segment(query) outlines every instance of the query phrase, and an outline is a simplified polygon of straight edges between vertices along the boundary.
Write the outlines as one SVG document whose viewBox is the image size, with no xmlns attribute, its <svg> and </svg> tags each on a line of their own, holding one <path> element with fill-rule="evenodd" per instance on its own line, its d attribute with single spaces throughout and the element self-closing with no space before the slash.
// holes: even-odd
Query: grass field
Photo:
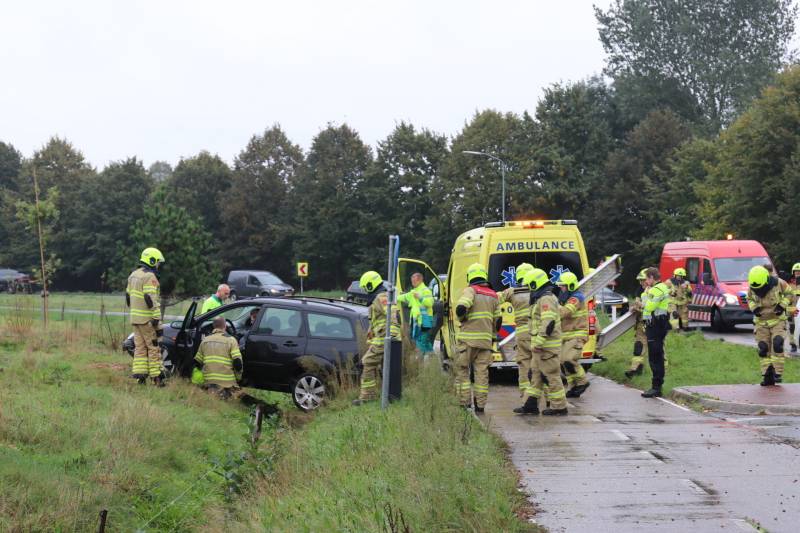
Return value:
<svg viewBox="0 0 800 533">
<path fill-rule="evenodd" d="M 697 385 L 760 383 L 759 359 L 754 348 L 718 341 L 706 340 L 700 331 L 688 334 L 670 332 L 666 338 L 665 349 L 668 359 L 664 388 L 665 395 L 675 387 Z M 633 344 L 633 334 L 631 330 L 601 352 L 609 359 L 592 367 L 592 372 L 641 389 L 649 388 L 651 377 L 649 366 L 645 361 L 645 373 L 628 380 L 623 374 L 629 367 Z M 787 359 L 784 377 L 784 382 L 800 382 L 800 362 L 796 359 Z"/>
<path fill-rule="evenodd" d="M 502 441 L 484 430 L 472 416 L 461 411 L 450 392 L 449 377 L 430 367 L 406 387 L 404 399 L 383 413 L 376 404 L 356 409 L 348 404 L 357 391 L 347 388 L 323 410 L 311 416 L 298 413 L 288 395 L 249 390 L 253 394 L 279 406 L 284 416 L 267 427 L 258 447 L 249 445 L 250 410 L 237 402 L 223 402 L 178 379 L 162 389 L 137 385 L 129 378 L 130 358 L 118 350 L 117 336 L 128 332 L 123 317 L 109 317 L 105 327 L 98 316 L 75 315 L 51 322 L 47 333 L 42 332 L 37 312 L 24 310 L 0 310 L 0 531 L 91 531 L 97 528 L 99 510 L 109 510 L 108 531 L 343 531 L 537 531 L 523 518 L 530 511 L 517 488 L 516 474 L 506 458 Z"/>
</svg>

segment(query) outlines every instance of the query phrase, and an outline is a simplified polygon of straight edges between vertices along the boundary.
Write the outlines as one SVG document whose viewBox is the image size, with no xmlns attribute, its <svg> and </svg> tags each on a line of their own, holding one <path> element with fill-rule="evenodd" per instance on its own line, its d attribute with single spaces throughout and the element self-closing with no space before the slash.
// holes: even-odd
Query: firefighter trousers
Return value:
<svg viewBox="0 0 800 533">
<path fill-rule="evenodd" d="M 526 399 L 530 394 L 531 383 L 530 374 L 533 354 L 531 350 L 530 337 L 517 339 L 516 361 L 518 365 L 518 382 L 521 396 Z"/>
<path fill-rule="evenodd" d="M 384 349 L 383 345 L 373 345 L 371 344 L 362 358 L 362 369 L 359 399 L 367 401 L 377 399 L 378 395 L 377 390 L 379 372 L 383 362 L 384 354 Z"/>
<path fill-rule="evenodd" d="M 547 387 L 546 397 L 552 409 L 562 409 L 567 407 L 566 398 L 566 393 L 561 378 L 561 367 L 559 355 L 560 349 L 538 349 L 534 348 L 531 371 L 531 391 L 530 396 L 537 397 L 541 396 L 543 391 L 543 384 L 546 379 Z"/>
<path fill-rule="evenodd" d="M 459 352 L 456 367 L 456 387 L 461 405 L 467 407 L 471 406 L 471 395 L 474 390 L 475 404 L 481 408 L 485 407 L 488 399 L 489 380 L 488 372 L 492 359 L 492 350 L 488 348 L 479 348 L 467 345 L 462 342 L 459 346 Z M 470 382 L 470 365 L 474 371 L 474 387 Z"/>
<path fill-rule="evenodd" d="M 764 324 L 756 324 L 754 332 L 760 363 L 761 375 L 765 374 L 770 365 L 774 368 L 775 374 L 782 375 L 784 370 L 785 350 L 787 335 L 787 322 L 782 320 L 771 326 Z"/>
<path fill-rule="evenodd" d="M 162 363 L 160 350 L 158 344 L 156 330 L 150 322 L 143 324 L 137 324 L 133 325 L 134 333 L 134 355 L 132 365 L 132 373 L 134 378 L 142 379 L 149 377 L 154 378 L 160 376 L 162 371 Z"/>
<path fill-rule="evenodd" d="M 560 360 L 561 364 L 564 368 L 569 388 L 571 389 L 576 386 L 582 386 L 588 383 L 585 372 L 580 362 L 583 347 L 587 339 L 580 338 L 565 339 L 562 344 L 560 356 Z"/>
</svg>

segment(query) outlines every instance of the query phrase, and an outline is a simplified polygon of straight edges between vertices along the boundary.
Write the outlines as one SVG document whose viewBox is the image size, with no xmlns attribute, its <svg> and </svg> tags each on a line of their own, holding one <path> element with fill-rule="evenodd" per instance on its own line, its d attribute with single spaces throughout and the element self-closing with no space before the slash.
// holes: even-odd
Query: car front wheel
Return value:
<svg viewBox="0 0 800 533">
<path fill-rule="evenodd" d="M 317 409 L 322 403 L 324 399 L 326 391 L 325 385 L 319 376 L 312 373 L 304 373 L 297 378 L 292 387 L 292 395 L 295 405 L 300 409 L 307 412 Z"/>
</svg>

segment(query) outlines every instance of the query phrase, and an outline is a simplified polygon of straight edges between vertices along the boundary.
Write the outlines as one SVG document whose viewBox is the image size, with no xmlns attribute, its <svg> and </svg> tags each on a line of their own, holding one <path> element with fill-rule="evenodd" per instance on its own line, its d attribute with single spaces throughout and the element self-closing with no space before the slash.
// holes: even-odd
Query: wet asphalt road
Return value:
<svg viewBox="0 0 800 533">
<path fill-rule="evenodd" d="M 592 375 L 592 385 L 582 399 L 571 400 L 570 416 L 562 418 L 514 415 L 510 410 L 520 403 L 515 386 L 492 385 L 484 421 L 509 443 L 512 461 L 521 473 L 522 484 L 539 510 L 535 521 L 553 531 L 583 532 L 668 531 L 754 531 L 756 522 L 770 532 L 797 532 L 800 526 L 800 423 L 793 417 L 738 417 L 699 414 L 665 400 L 643 399 L 638 391 Z"/>
</svg>

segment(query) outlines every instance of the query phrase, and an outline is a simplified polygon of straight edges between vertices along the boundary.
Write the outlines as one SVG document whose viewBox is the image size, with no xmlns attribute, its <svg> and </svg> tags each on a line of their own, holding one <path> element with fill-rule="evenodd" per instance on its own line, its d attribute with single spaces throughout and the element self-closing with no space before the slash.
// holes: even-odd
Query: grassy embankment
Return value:
<svg viewBox="0 0 800 533">
<path fill-rule="evenodd" d="M 476 531 L 525 531 L 534 529 L 517 515 L 526 511 L 524 499 L 516 489 L 516 476 L 505 458 L 502 443 L 456 406 L 446 376 L 431 367 L 407 388 L 405 398 L 384 414 L 375 404 L 359 409 L 348 407 L 355 390 L 347 390 L 316 416 L 299 416 L 286 395 L 250 391 L 286 410 L 281 422 L 266 430 L 257 448 L 248 445 L 249 410 L 235 402 L 224 403 L 179 380 L 162 389 L 134 385 L 128 377 L 130 358 L 111 349 L 112 344 L 85 318 L 53 322 L 45 335 L 31 310 L 13 313 L 2 310 L 0 318 L 0 531 L 93 530 L 100 509 L 109 509 L 109 530 L 184 531 L 316 530 L 405 531 L 445 531 L 460 529 Z M 120 335 L 126 329 L 123 321 L 117 322 Z"/>
<path fill-rule="evenodd" d="M 666 373 L 664 391 L 666 395 L 675 387 L 697 385 L 756 383 L 760 382 L 759 364 L 758 357 L 754 348 L 716 340 L 706 340 L 701 332 L 686 334 L 670 332 L 666 338 L 665 349 L 669 364 Z M 591 372 L 602 375 L 619 382 L 628 383 L 639 389 L 646 389 L 650 387 L 651 374 L 646 359 L 644 374 L 629 379 L 624 376 L 624 372 L 629 368 L 633 344 L 633 331 L 627 333 L 603 350 L 603 354 L 608 360 L 592 367 Z M 795 359 L 787 359 L 784 377 L 784 382 L 800 382 L 800 362 Z"/>
</svg>

